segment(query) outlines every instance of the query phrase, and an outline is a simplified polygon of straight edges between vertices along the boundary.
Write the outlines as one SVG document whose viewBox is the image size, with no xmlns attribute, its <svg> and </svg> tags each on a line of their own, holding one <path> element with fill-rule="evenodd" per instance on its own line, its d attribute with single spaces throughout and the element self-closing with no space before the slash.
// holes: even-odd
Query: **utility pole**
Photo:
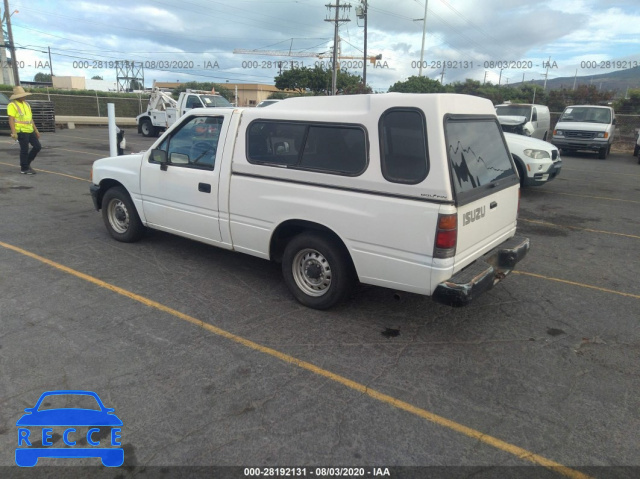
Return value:
<svg viewBox="0 0 640 479">
<path fill-rule="evenodd" d="M 50 66 L 51 81 L 53 82 L 53 75 L 54 77 L 52 65 L 51 52 L 50 47 L 48 47 L 49 64 Z"/>
<path fill-rule="evenodd" d="M 331 9 L 335 7 L 335 19 L 327 18 L 324 21 L 330 22 L 334 22 L 334 41 L 332 73 L 332 88 L 331 95 L 335 95 L 337 90 L 337 75 L 338 59 L 339 37 L 339 24 L 341 23 L 350 21 L 351 20 L 339 14 L 342 8 L 344 16 L 344 10 L 349 10 L 352 5 L 340 5 L 340 0 L 336 0 L 336 5 L 328 4 L 324 5 L 329 9 L 330 14 Z"/>
<path fill-rule="evenodd" d="M 9 5 L 8 0 L 4 0 L 4 5 L 5 9 L 4 14 L 5 20 L 7 27 L 7 31 L 9 39 L 9 47 L 11 51 L 11 55 L 12 65 L 14 77 L 14 82 L 16 86 L 20 85 L 17 62 L 15 51 L 15 47 L 13 39 L 10 16 L 11 17 Z"/>
<path fill-rule="evenodd" d="M 423 19 L 414 19 L 414 21 L 423 21 L 423 27 L 422 40 L 421 53 L 419 69 L 419 77 L 423 76 L 422 75 L 422 71 L 424 58 L 424 51 L 426 32 L 426 24 L 427 14 L 428 0 L 425 0 L 425 6 L 424 15 Z"/>
<path fill-rule="evenodd" d="M 543 91 L 546 91 L 546 87 L 548 75 L 548 73 L 550 62 L 550 56 L 549 59 L 547 63 L 546 69 L 545 78 L 543 89 Z"/>
<path fill-rule="evenodd" d="M 367 38 L 368 6 L 368 0 L 361 0 L 362 6 L 359 10 L 357 8 L 357 17 L 364 19 L 364 39 L 363 72 L 363 85 L 366 90 L 366 82 L 367 60 L 368 62 L 367 53 Z"/>
<path fill-rule="evenodd" d="M 574 77 L 573 90 L 577 89 L 576 88 L 577 76 L 578 69 L 576 69 L 576 72 Z"/>
<path fill-rule="evenodd" d="M 4 19 L 0 23 L 0 43 L 1 41 L 0 50 L 0 66 L 2 70 L 2 84 L 9 85 L 11 82 L 10 78 L 5 45 L 7 43 L 5 39 L 4 26 Z"/>
</svg>

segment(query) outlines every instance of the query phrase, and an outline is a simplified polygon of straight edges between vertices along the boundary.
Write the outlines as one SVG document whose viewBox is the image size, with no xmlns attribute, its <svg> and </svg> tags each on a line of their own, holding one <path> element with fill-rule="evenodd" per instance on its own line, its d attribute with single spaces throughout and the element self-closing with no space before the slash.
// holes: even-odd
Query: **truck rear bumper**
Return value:
<svg viewBox="0 0 640 479">
<path fill-rule="evenodd" d="M 530 246 L 529 238 L 514 236 L 468 266 L 437 286 L 432 296 L 434 301 L 453 306 L 465 306 L 481 294 L 490 289 L 510 273 L 518 262 L 526 256 Z"/>
</svg>

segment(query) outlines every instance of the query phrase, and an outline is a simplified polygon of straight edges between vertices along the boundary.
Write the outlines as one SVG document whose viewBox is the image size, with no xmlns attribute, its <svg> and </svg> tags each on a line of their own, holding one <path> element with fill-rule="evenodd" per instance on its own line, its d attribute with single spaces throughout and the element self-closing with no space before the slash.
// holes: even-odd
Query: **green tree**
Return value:
<svg viewBox="0 0 640 479">
<path fill-rule="evenodd" d="M 305 67 L 301 68 L 293 68 L 285 71 L 275 77 L 275 86 L 280 90 L 290 90 L 302 93 L 306 91 L 312 91 L 316 93 L 324 89 L 325 80 L 317 78 L 317 72 Z M 317 66 L 315 70 L 319 70 Z M 315 76 L 314 81 L 311 80 Z M 319 69 L 323 72 L 325 70 Z"/>
<path fill-rule="evenodd" d="M 616 112 L 624 114 L 640 114 L 640 89 L 630 89 L 628 92 L 628 98 L 619 100 L 614 103 L 614 108 Z"/>
<path fill-rule="evenodd" d="M 332 82 L 332 71 L 325 69 L 320 66 L 317 66 L 312 69 L 307 67 L 298 68 L 287 70 L 275 77 L 275 87 L 281 90 L 291 90 L 300 93 L 311 93 L 317 95 L 330 93 Z M 350 94 L 371 93 L 371 88 L 362 84 L 362 79 L 359 75 L 352 74 L 346 71 L 337 71 L 336 86 L 337 94 Z"/>
<path fill-rule="evenodd" d="M 389 92 L 414 93 L 441 93 L 446 91 L 446 89 L 440 82 L 421 76 L 411 76 L 405 81 L 399 81 L 397 82 L 389 88 Z"/>
<path fill-rule="evenodd" d="M 34 77 L 34 81 L 36 82 L 51 83 L 52 81 L 52 75 L 50 74 L 39 72 L 41 73 L 37 73 Z"/>
<path fill-rule="evenodd" d="M 91 78 L 93 80 L 103 80 L 103 77 L 99 76 L 100 75 L 96 75 Z"/>
</svg>

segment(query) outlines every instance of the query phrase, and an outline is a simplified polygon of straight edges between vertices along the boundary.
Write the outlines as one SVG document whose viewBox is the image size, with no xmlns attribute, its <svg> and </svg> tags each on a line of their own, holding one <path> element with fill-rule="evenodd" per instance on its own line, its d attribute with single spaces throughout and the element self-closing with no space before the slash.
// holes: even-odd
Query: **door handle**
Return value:
<svg viewBox="0 0 640 479">
<path fill-rule="evenodd" d="M 206 183 L 199 183 L 198 186 L 198 191 L 206 193 L 211 193 L 211 185 Z"/>
<path fill-rule="evenodd" d="M 494 201 L 490 203 L 490 209 L 493 209 L 497 207 L 498 206 L 497 202 Z"/>
</svg>

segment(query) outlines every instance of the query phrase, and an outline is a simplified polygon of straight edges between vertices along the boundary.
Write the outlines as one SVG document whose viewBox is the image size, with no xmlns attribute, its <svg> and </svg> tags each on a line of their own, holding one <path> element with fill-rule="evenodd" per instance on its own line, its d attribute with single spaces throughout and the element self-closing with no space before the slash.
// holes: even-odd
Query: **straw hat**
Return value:
<svg viewBox="0 0 640 479">
<path fill-rule="evenodd" d="M 9 100 L 12 100 L 22 98 L 31 95 L 31 93 L 25 92 L 25 91 L 22 86 L 17 86 L 13 88 L 13 93 Z"/>
</svg>

